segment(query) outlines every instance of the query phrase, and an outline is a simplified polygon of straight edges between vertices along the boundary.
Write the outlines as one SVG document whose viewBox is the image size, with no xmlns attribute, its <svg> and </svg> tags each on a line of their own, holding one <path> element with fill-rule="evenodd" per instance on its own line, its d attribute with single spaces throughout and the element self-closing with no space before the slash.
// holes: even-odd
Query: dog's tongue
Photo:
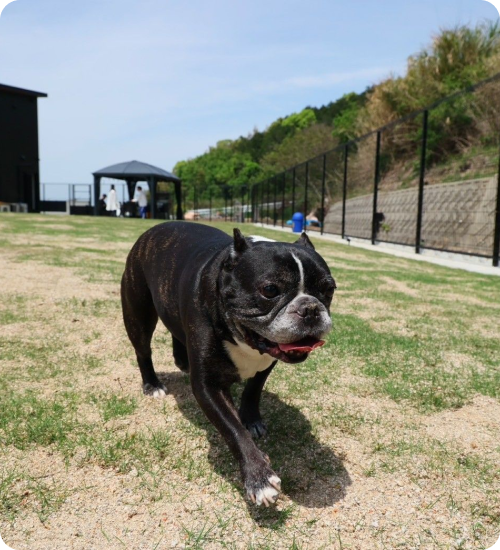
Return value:
<svg viewBox="0 0 500 550">
<path fill-rule="evenodd" d="M 298 351 L 308 353 L 324 345 L 326 341 L 319 340 L 312 337 L 306 337 L 296 342 L 288 344 L 278 344 L 281 351 L 285 353 L 292 351 Z"/>
</svg>

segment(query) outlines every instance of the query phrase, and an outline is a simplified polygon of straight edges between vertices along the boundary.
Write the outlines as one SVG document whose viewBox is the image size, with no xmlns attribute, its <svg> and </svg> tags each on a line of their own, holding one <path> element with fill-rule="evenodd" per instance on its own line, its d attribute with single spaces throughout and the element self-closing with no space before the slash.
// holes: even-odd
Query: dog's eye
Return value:
<svg viewBox="0 0 500 550">
<path fill-rule="evenodd" d="M 261 290 L 261 294 L 266 298 L 271 299 L 279 295 L 280 293 L 279 288 L 275 285 L 265 285 Z"/>
<path fill-rule="evenodd" d="M 337 287 L 336 286 L 335 281 L 332 280 L 325 284 L 323 289 L 323 293 L 328 296 L 333 296 L 334 292 Z"/>
</svg>

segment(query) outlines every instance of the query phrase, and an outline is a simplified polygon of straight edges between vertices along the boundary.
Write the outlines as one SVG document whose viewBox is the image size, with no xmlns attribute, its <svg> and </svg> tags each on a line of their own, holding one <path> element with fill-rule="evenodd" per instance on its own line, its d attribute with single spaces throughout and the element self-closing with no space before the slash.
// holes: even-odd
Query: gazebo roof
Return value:
<svg viewBox="0 0 500 550">
<path fill-rule="evenodd" d="M 104 168 L 93 173 L 94 176 L 108 177 L 118 179 L 147 179 L 154 176 L 157 180 L 164 181 L 180 182 L 181 180 L 173 174 L 165 170 L 143 162 L 132 160 L 134 161 L 123 162 Z"/>
</svg>

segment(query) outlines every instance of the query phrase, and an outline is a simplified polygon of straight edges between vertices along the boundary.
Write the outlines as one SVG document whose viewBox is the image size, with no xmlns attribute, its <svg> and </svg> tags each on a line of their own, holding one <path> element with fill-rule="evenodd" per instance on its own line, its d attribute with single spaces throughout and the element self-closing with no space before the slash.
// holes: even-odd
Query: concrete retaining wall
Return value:
<svg viewBox="0 0 500 550">
<path fill-rule="evenodd" d="M 424 206 L 422 222 L 422 246 L 427 247 L 488 256 L 492 255 L 497 185 L 497 177 L 442 184 L 426 185 L 424 191 Z M 411 245 L 415 245 L 418 198 L 418 187 L 392 192 L 378 191 L 377 212 L 383 213 L 385 218 L 377 235 L 377 240 Z M 346 235 L 370 239 L 372 227 L 373 194 L 346 200 Z M 342 226 L 342 202 L 331 205 L 325 219 L 325 232 L 330 233 L 341 234 Z"/>
</svg>

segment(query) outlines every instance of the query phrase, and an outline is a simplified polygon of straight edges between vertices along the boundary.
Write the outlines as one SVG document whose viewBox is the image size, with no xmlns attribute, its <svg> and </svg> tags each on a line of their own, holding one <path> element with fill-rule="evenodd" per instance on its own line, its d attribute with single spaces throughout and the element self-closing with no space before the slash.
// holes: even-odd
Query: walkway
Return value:
<svg viewBox="0 0 500 550">
<path fill-rule="evenodd" d="M 455 269 L 460 269 L 471 272 L 487 275 L 493 275 L 500 276 L 500 267 L 493 267 L 491 259 L 439 251 L 429 250 L 423 250 L 421 254 L 415 254 L 413 247 L 384 243 L 380 243 L 373 245 L 365 240 L 350 237 L 350 242 L 337 235 L 326 234 L 322 235 L 319 232 L 309 231 L 307 235 L 322 240 L 331 241 L 348 246 L 352 246 L 417 261 L 423 261 Z M 271 225 L 256 223 L 255 226 L 289 233 L 292 231 L 290 227 L 283 228 Z"/>
</svg>

